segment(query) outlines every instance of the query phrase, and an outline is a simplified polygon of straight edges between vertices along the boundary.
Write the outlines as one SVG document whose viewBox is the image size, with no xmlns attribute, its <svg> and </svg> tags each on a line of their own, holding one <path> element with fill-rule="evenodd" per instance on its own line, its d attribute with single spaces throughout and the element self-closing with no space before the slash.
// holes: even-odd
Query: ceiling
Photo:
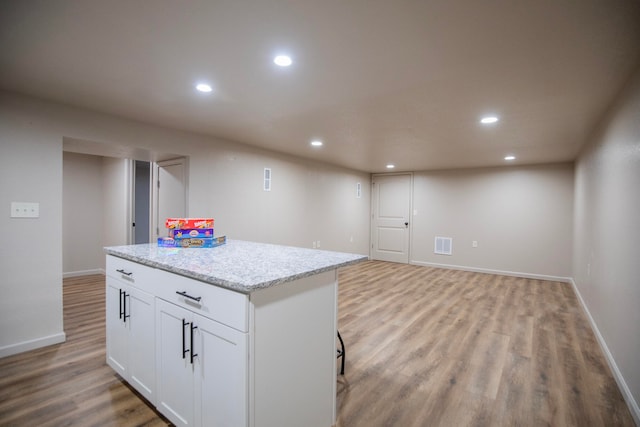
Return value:
<svg viewBox="0 0 640 427">
<path fill-rule="evenodd" d="M 505 165 L 506 154 L 516 155 L 511 165 L 571 161 L 640 62 L 640 0 L 464 0 L 314 0 L 197 1 L 157 0 L 137 1 L 73 0 L 0 0 L 0 88 L 12 91 L 163 126 L 196 132 L 367 172 L 383 172 L 387 163 L 396 164 L 395 170 L 421 170 Z M 284 69 L 273 64 L 273 57 L 281 52 L 291 55 L 294 64 Z M 478 123 L 484 114 L 496 114 L 501 120 L 492 126 Z M 206 81 L 214 88 L 210 94 L 198 93 L 193 86 Z M 309 146 L 313 138 L 325 142 L 321 149 Z"/>
</svg>

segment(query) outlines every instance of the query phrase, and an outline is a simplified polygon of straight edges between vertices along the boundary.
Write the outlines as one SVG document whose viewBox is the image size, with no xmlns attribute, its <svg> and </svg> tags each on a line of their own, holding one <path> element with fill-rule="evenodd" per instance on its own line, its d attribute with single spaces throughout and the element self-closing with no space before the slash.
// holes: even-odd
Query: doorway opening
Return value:
<svg viewBox="0 0 640 427">
<path fill-rule="evenodd" d="M 151 173 L 151 162 L 135 160 L 133 164 L 134 171 L 133 176 L 133 199 L 132 226 L 133 244 L 149 243 L 151 240 L 151 224 L 150 220 L 151 216 L 151 184 L 152 180 Z"/>
</svg>

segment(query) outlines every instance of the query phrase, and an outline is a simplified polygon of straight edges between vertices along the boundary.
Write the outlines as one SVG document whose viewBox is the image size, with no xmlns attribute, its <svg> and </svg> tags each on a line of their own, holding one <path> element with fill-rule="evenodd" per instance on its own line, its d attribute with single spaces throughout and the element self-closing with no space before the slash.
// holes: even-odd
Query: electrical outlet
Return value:
<svg viewBox="0 0 640 427">
<path fill-rule="evenodd" d="M 477 248 L 478 246 L 478 241 L 472 241 L 472 246 L 473 248 Z"/>
<path fill-rule="evenodd" d="M 312 244 L 312 248 L 315 249 L 316 249 L 317 246 L 316 241 L 313 241 Z"/>
<path fill-rule="evenodd" d="M 317 241 L 317 246 L 315 247 L 320 248 L 320 241 Z"/>
</svg>

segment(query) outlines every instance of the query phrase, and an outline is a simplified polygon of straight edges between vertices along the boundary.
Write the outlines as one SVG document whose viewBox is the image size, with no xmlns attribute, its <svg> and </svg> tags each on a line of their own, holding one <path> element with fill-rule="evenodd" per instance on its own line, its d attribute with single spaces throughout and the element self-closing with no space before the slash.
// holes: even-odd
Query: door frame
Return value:
<svg viewBox="0 0 640 427">
<path fill-rule="evenodd" d="M 159 169 L 163 167 L 181 164 L 183 165 L 184 181 L 184 208 L 185 216 L 188 217 L 189 172 L 188 168 L 189 165 L 187 156 L 173 159 L 153 162 L 152 167 L 152 185 L 151 197 L 152 199 L 150 212 L 151 216 L 150 221 L 151 235 L 151 242 L 155 242 L 160 235 L 159 210 Z"/>
<path fill-rule="evenodd" d="M 375 200 L 374 195 L 374 181 L 376 177 L 395 176 L 402 176 L 409 175 L 409 205 L 408 232 L 409 236 L 407 245 L 407 264 L 411 264 L 411 252 L 413 237 L 413 199 L 414 177 L 413 172 L 394 172 L 392 173 L 377 173 L 371 174 L 371 179 L 370 183 L 371 193 L 370 199 L 371 203 L 370 218 L 370 236 L 369 255 L 369 259 L 373 259 L 374 237 L 375 237 L 374 226 L 375 228 L 374 219 L 375 214 L 374 209 L 374 204 Z"/>
</svg>

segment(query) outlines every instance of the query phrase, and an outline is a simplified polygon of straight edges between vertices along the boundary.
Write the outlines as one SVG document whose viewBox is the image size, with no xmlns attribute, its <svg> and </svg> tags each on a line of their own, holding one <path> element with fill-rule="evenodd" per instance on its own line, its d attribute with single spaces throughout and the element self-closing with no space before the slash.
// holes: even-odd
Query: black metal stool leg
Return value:
<svg viewBox="0 0 640 427">
<path fill-rule="evenodd" d="M 340 374 L 344 376 L 345 362 L 345 348 L 343 340 L 338 330 L 337 332 L 337 336 L 340 342 L 341 348 L 337 350 L 338 355 L 337 356 L 338 358 L 342 358 L 341 363 L 341 369 Z"/>
</svg>

